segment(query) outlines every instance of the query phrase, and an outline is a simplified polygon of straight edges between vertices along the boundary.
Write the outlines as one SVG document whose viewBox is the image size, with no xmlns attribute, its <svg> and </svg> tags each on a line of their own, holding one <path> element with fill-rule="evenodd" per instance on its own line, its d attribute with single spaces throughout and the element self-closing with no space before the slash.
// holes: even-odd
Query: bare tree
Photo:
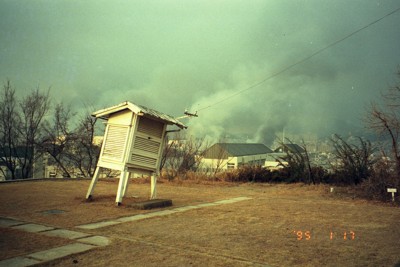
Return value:
<svg viewBox="0 0 400 267">
<path fill-rule="evenodd" d="M 183 146 L 182 155 L 181 153 L 182 159 L 182 160 L 178 170 L 179 173 L 184 174 L 188 171 L 191 170 L 196 171 L 197 166 L 198 166 L 201 161 L 206 144 L 205 143 L 205 139 L 203 138 L 195 138 L 191 136 L 187 140 Z"/>
<path fill-rule="evenodd" d="M 286 155 L 282 157 L 277 159 L 282 167 L 287 168 L 290 172 L 290 177 L 292 181 L 296 181 L 315 184 L 316 183 L 310 160 L 308 151 L 303 139 L 301 146 L 295 145 L 290 139 L 286 138 L 289 143 L 284 143 L 281 141 L 280 145 L 282 146 L 283 150 L 286 154 Z"/>
<path fill-rule="evenodd" d="M 49 95 L 49 90 L 45 93 L 43 93 L 37 88 L 26 97 L 22 100 L 20 104 L 21 116 L 20 115 L 21 121 L 19 129 L 21 140 L 21 144 L 24 148 L 22 156 L 18 157 L 21 166 L 23 178 L 27 178 L 32 176 L 33 166 L 35 159 L 35 145 L 37 142 L 39 137 L 43 132 L 43 119 L 49 110 L 50 106 Z"/>
<path fill-rule="evenodd" d="M 218 172 L 220 172 L 223 166 L 227 164 L 226 160 L 228 159 L 228 156 L 226 151 L 220 146 L 218 146 L 217 149 L 216 156 L 214 159 L 213 165 L 214 169 L 213 176 L 214 178 L 216 176 Z M 222 143 L 224 142 L 219 142 Z M 214 164 L 215 162 L 215 166 Z"/>
<path fill-rule="evenodd" d="M 160 163 L 159 171 L 160 173 L 165 166 L 167 162 L 167 159 L 170 158 L 173 152 L 172 150 L 173 150 L 175 145 L 173 141 L 174 140 L 169 141 L 169 136 L 167 135 L 164 141 L 165 143 L 163 147 L 163 151 L 161 156 Z"/>
<path fill-rule="evenodd" d="M 392 87 L 386 92 L 382 94 L 383 105 L 379 105 L 376 103 L 371 103 L 371 106 L 369 108 L 366 119 L 366 123 L 370 129 L 374 130 L 381 138 L 386 138 L 390 140 L 391 146 L 391 150 L 395 163 L 396 175 L 400 178 L 400 151 L 399 147 L 400 127 L 400 81 L 398 84 Z M 400 68 L 397 74 L 400 79 Z"/>
<path fill-rule="evenodd" d="M 0 148 L 3 155 L 1 160 L 11 173 L 11 179 L 31 177 L 33 172 L 33 166 L 36 154 L 35 148 L 35 144 L 42 131 L 42 126 L 43 119 L 49 109 L 49 91 L 42 93 L 38 88 L 34 90 L 20 102 L 15 98 L 15 91 L 12 87 L 11 83 L 8 79 L 3 88 L 3 93 L 0 100 L 1 104 L 0 118 L 1 124 L 0 137 L 1 141 Z"/>
<path fill-rule="evenodd" d="M 204 138 L 196 138 L 192 137 L 186 138 L 179 133 L 175 133 L 173 141 L 172 139 L 165 147 L 164 154 L 162 164 L 164 167 L 164 171 L 167 175 L 168 179 L 172 179 L 179 175 L 185 175 L 189 171 L 196 171 L 202 159 L 204 150 L 207 148 L 207 144 Z"/>
<path fill-rule="evenodd" d="M 93 175 L 100 152 L 100 146 L 94 143 L 96 118 L 94 118 L 89 114 L 85 114 L 78 122 L 74 130 L 71 130 L 70 122 L 72 121 L 75 115 L 68 106 L 67 108 L 62 104 L 57 104 L 54 110 L 54 116 L 52 121 L 47 123 L 45 129 L 46 134 L 45 137 L 39 145 L 42 151 L 48 154 L 55 163 L 62 171 L 64 177 L 71 177 L 76 174 L 85 177 L 93 176 Z"/>
<path fill-rule="evenodd" d="M 171 180 L 178 176 L 178 169 L 180 164 L 181 158 L 181 146 L 179 141 L 175 140 L 171 140 L 166 146 L 166 148 L 164 151 L 164 155 L 165 155 L 163 164 L 163 168 L 164 172 L 167 176 L 168 179 Z"/>
<path fill-rule="evenodd" d="M 73 172 L 77 170 L 83 176 L 92 176 L 98 159 L 100 149 L 98 145 L 94 144 L 95 125 L 96 119 L 86 114 L 78 123 L 77 127 L 72 131 L 70 123 L 75 115 L 71 112 L 70 108 L 60 104 L 55 106 L 52 121 L 43 120 L 50 109 L 49 90 L 46 92 L 41 92 L 38 87 L 20 101 L 18 101 L 15 95 L 15 90 L 12 86 L 10 80 L 4 84 L 2 93 L 0 96 L 0 162 L 8 169 L 7 173 L 1 169 L 4 176 L 11 176 L 11 179 L 32 177 L 34 164 L 38 157 L 45 154 L 49 156 L 63 172 L 63 176 L 67 177 L 71 177 Z"/>
<path fill-rule="evenodd" d="M 335 171 L 337 175 L 339 175 L 341 182 L 348 183 L 352 183 L 356 185 L 360 183 L 371 175 L 372 169 L 375 161 L 372 156 L 374 150 L 370 142 L 359 137 L 354 138 L 358 141 L 358 144 L 346 141 L 338 135 L 334 135 L 331 140 L 333 144 L 334 148 L 334 153 L 336 157 L 338 163 L 335 167 Z"/>
<path fill-rule="evenodd" d="M 0 100 L 0 162 L 7 168 L 11 175 L 11 179 L 16 179 L 17 177 L 16 171 L 18 163 L 17 158 L 17 148 L 19 137 L 19 133 L 17 129 L 19 128 L 20 118 L 18 117 L 17 106 L 17 100 L 15 96 L 15 90 L 12 86 L 10 81 L 8 79 L 3 87 L 3 91 Z M 6 178 L 7 174 L 1 169 L 1 170 Z"/>
<path fill-rule="evenodd" d="M 85 114 L 79 122 L 76 130 L 75 130 L 73 146 L 71 153 L 69 153 L 69 157 L 74 166 L 79 170 L 81 175 L 85 177 L 93 176 L 99 156 L 100 152 L 100 146 L 94 143 L 95 131 L 95 126 L 97 119 L 93 117 L 89 114 Z"/>
<path fill-rule="evenodd" d="M 69 107 L 65 107 L 62 103 L 58 103 L 54 109 L 53 118 L 51 122 L 47 121 L 44 128 L 45 134 L 41 142 L 37 143 L 39 148 L 42 152 L 47 154 L 56 164 L 63 172 L 63 176 L 67 177 L 71 177 L 70 171 L 68 167 L 68 155 L 72 145 L 74 133 L 69 129 L 69 124 L 71 119 L 73 115 Z"/>
</svg>

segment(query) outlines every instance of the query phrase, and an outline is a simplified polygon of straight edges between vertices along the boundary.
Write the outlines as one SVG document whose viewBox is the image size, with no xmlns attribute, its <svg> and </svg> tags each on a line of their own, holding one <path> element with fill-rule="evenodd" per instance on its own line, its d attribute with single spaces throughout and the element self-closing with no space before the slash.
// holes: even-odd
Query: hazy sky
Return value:
<svg viewBox="0 0 400 267">
<path fill-rule="evenodd" d="M 257 86 L 218 104 L 214 104 L 262 80 L 392 11 L 400 7 L 400 0 L 242 0 L 210 1 L 172 0 L 155 1 L 49 0 L 0 0 L 0 77 L 3 83 L 8 77 L 21 95 L 38 85 L 43 89 L 50 87 L 54 103 L 62 101 L 78 110 L 85 104 L 92 104 L 96 109 L 114 105 L 126 100 L 158 110 L 177 117 L 182 115 L 186 108 L 193 112 L 197 110 L 200 117 L 182 121 L 189 125 L 190 132 L 198 136 L 207 135 L 216 139 L 225 133 L 268 144 L 282 128 L 288 133 L 328 135 L 334 133 L 358 133 L 362 127 L 361 119 L 369 102 L 378 98 L 380 92 L 396 82 L 395 72 L 400 64 L 400 12 L 395 13 L 307 61 Z"/>
</svg>

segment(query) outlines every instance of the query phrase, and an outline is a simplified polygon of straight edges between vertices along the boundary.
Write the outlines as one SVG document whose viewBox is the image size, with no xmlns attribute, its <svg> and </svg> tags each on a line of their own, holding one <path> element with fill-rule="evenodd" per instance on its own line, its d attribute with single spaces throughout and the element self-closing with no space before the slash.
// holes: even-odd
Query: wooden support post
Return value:
<svg viewBox="0 0 400 267">
<path fill-rule="evenodd" d="M 117 194 L 116 198 L 116 202 L 118 206 L 122 203 L 124 189 L 124 185 L 125 185 L 128 174 L 128 172 L 126 168 L 122 171 L 121 172 L 120 177 Z"/>
<path fill-rule="evenodd" d="M 157 176 L 154 172 L 151 177 L 151 192 L 150 199 L 156 199 L 157 197 L 157 192 L 156 188 L 157 180 Z"/>
<path fill-rule="evenodd" d="M 124 187 L 122 196 L 125 197 L 127 193 L 128 190 L 130 177 L 131 173 L 129 171 L 128 173 L 124 183 Z"/>
<path fill-rule="evenodd" d="M 88 200 L 92 198 L 92 196 L 94 189 L 95 186 L 99 177 L 99 173 L 100 167 L 96 167 L 95 173 L 94 174 L 92 178 L 92 180 L 87 193 L 86 198 Z"/>
</svg>

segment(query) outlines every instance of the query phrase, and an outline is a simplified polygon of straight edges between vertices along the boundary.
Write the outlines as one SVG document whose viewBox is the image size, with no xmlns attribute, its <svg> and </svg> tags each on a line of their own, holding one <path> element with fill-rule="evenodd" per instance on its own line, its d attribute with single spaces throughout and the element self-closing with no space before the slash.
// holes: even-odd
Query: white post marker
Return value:
<svg viewBox="0 0 400 267">
<path fill-rule="evenodd" d="M 394 195 L 397 191 L 397 189 L 395 188 L 388 188 L 387 191 L 388 193 L 392 193 L 392 201 L 394 202 L 395 201 L 394 196 Z"/>
</svg>

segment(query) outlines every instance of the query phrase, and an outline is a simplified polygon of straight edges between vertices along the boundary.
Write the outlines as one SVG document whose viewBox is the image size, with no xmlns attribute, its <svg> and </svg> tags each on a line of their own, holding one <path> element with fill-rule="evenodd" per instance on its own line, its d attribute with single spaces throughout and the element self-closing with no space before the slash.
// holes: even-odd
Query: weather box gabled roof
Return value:
<svg viewBox="0 0 400 267">
<path fill-rule="evenodd" d="M 92 116 L 103 119 L 107 120 L 113 114 L 127 109 L 135 113 L 140 116 L 145 116 L 166 122 L 168 124 L 172 124 L 177 125 L 180 129 L 187 128 L 187 126 L 171 116 L 149 108 L 126 101 L 120 104 L 94 112 L 93 111 Z"/>
</svg>

